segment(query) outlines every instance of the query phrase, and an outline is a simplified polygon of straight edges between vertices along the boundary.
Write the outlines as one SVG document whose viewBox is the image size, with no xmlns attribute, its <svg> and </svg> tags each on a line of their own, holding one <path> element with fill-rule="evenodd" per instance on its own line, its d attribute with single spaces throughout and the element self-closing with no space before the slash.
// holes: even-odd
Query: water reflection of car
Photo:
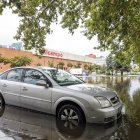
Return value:
<svg viewBox="0 0 140 140">
<path fill-rule="evenodd" d="M 40 67 L 34 68 L 26 68 L 21 67 L 17 68 L 13 68 L 5 72 L 0 75 L 0 97 L 1 103 L 4 103 L 32 109 L 52 114 L 56 115 L 60 119 L 64 121 L 68 120 L 77 123 L 81 123 L 85 121 L 92 123 L 107 123 L 113 121 L 117 119 L 121 116 L 122 103 L 117 95 L 113 90 L 106 88 L 84 83 L 84 82 L 73 75 L 67 72 L 53 68 Z"/>
<path fill-rule="evenodd" d="M 102 139 L 106 139 L 112 136 L 117 130 L 119 126 L 118 122 L 112 125 L 108 125 L 108 127 L 105 126 L 107 125 L 100 125 L 80 124 L 77 126 L 73 124 L 71 128 L 71 122 L 67 120 L 67 124 L 63 123 L 64 122 L 57 119 L 53 116 L 44 114 L 45 113 L 40 113 L 29 110 L 11 106 L 7 106 L 6 105 L 5 110 L 1 111 L 0 124 L 0 138 L 8 140 L 21 139 L 26 139 L 47 140 L 55 140 L 59 139 L 59 140 L 63 139 L 68 140 L 72 139 L 73 140 L 81 140 Z"/>
</svg>

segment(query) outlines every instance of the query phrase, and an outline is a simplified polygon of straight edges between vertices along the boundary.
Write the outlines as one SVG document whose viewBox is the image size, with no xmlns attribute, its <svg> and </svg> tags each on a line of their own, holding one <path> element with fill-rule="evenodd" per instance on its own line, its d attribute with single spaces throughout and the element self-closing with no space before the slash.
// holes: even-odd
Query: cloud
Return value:
<svg viewBox="0 0 140 140">
<path fill-rule="evenodd" d="M 98 56 L 105 56 L 109 53 L 107 52 L 101 52 L 97 50 L 95 50 L 92 48 L 98 45 L 97 37 L 95 36 L 92 40 L 88 40 L 86 37 L 81 34 L 79 29 L 75 31 L 76 32 L 72 35 L 69 33 L 67 29 L 62 29 L 60 25 L 58 24 L 52 24 L 53 33 L 51 35 L 47 35 L 46 40 L 46 48 L 48 48 L 62 51 L 76 54 L 83 55 L 91 54 L 92 53 Z M 17 41 L 13 39 L 13 36 L 16 34 L 17 28 L 19 24 L 19 19 L 18 15 L 12 14 L 11 10 L 10 9 L 6 9 L 3 11 L 3 15 L 0 16 L 0 44 L 3 45 L 9 45 Z"/>
</svg>

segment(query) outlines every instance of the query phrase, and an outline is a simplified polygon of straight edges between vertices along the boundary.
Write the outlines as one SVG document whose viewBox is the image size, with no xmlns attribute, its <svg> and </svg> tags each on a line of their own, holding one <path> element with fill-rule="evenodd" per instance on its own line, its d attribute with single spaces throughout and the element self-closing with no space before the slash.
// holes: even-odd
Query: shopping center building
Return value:
<svg viewBox="0 0 140 140">
<path fill-rule="evenodd" d="M 50 49 L 46 49 L 45 52 L 41 58 L 40 58 L 37 56 L 32 52 L 20 50 L 17 50 L 12 48 L 0 47 L 0 56 L 8 58 L 12 58 L 16 56 L 26 56 L 32 60 L 32 64 L 31 62 L 30 66 L 49 66 L 49 63 L 53 63 L 54 67 L 59 67 L 60 62 L 62 64 L 63 62 L 63 69 L 68 70 L 70 65 L 73 67 L 80 65 L 81 68 L 83 68 L 85 64 L 92 64 L 95 58 L 90 58 L 92 57 L 78 55 L 70 53 L 59 51 L 54 50 Z M 4 71 L 10 68 L 10 66 L 9 64 L 5 65 L 1 63 L 0 66 L 0 72 Z"/>
</svg>

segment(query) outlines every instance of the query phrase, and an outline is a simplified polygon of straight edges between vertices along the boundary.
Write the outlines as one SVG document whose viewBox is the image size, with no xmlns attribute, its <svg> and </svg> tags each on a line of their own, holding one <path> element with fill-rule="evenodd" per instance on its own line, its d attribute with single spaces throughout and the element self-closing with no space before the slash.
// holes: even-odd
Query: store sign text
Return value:
<svg viewBox="0 0 140 140">
<path fill-rule="evenodd" d="M 45 51 L 45 55 L 47 55 L 55 57 L 63 57 L 63 54 L 61 53 L 56 52 L 47 50 Z"/>
</svg>

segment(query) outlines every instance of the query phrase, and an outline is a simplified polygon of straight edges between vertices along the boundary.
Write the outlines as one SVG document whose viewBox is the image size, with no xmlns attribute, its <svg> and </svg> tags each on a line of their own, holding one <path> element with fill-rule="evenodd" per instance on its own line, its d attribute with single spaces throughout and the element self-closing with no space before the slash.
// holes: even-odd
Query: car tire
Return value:
<svg viewBox="0 0 140 140">
<path fill-rule="evenodd" d="M 0 95 L 0 118 L 1 116 L 2 115 L 5 108 L 5 102 L 1 94 Z"/>
<path fill-rule="evenodd" d="M 81 137 L 85 130 L 86 123 L 82 123 L 80 124 L 76 127 L 75 126 L 73 123 L 69 122 L 62 121 L 58 119 L 56 119 L 56 124 L 57 132 L 59 132 L 62 136 L 63 137 L 66 139 L 79 139 L 77 138 Z"/>
<path fill-rule="evenodd" d="M 70 122 L 70 121 L 76 124 L 77 124 L 78 127 L 79 123 L 84 123 L 85 121 L 84 116 L 79 108 L 79 107 L 76 106 L 71 104 L 67 104 L 69 105 L 63 105 L 59 110 L 57 116 L 61 121 L 66 121 Z"/>
</svg>

